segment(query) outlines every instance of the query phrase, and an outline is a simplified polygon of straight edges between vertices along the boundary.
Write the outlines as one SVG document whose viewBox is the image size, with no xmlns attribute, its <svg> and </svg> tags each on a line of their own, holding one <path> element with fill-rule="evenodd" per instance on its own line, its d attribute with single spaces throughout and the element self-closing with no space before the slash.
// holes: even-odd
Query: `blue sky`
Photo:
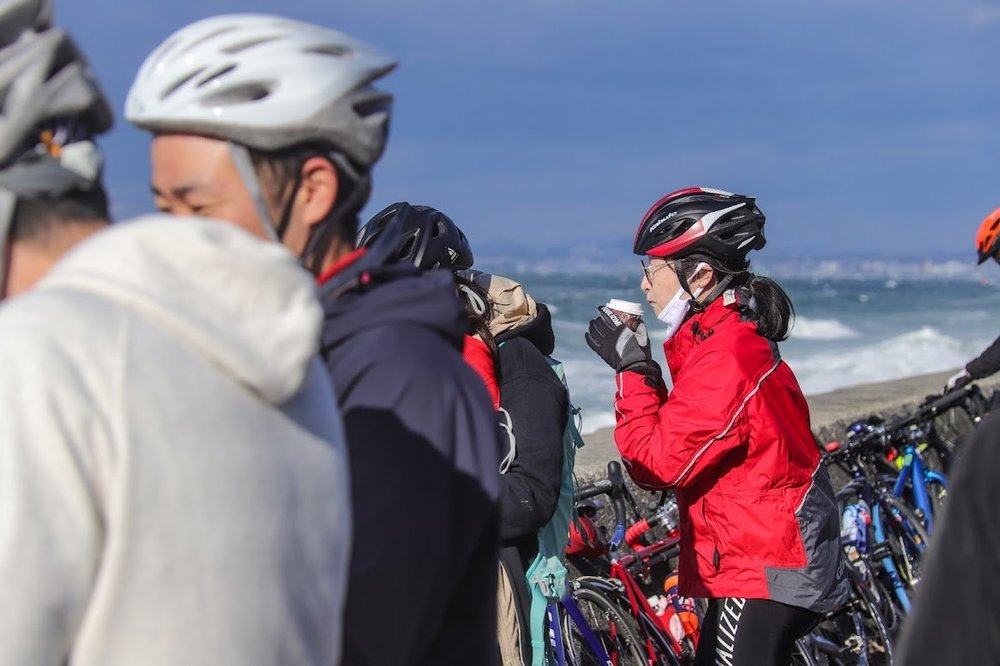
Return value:
<svg viewBox="0 0 1000 666">
<path fill-rule="evenodd" d="M 399 198 L 433 205 L 452 215 L 482 252 L 512 244 L 557 248 L 561 243 L 629 244 L 640 216 L 661 194 L 686 185 L 706 185 L 756 195 L 768 218 L 766 256 L 870 254 L 915 257 L 963 254 L 972 260 L 974 231 L 982 217 L 1000 203 L 1000 75 L 997 52 L 1000 0 L 772 0 L 767 2 L 646 0 L 505 0 L 499 3 L 470 0 L 174 0 L 170 1 L 55 0 L 56 21 L 69 29 L 84 48 L 119 113 L 132 77 L 146 54 L 178 27 L 205 16 L 234 11 L 277 12 L 337 28 L 375 44 L 400 59 L 400 67 L 381 83 L 397 97 L 389 150 L 375 172 L 375 190 L 368 214 Z M 121 120 L 103 143 L 109 160 L 108 179 L 119 218 L 149 210 L 146 137 Z"/>
</svg>

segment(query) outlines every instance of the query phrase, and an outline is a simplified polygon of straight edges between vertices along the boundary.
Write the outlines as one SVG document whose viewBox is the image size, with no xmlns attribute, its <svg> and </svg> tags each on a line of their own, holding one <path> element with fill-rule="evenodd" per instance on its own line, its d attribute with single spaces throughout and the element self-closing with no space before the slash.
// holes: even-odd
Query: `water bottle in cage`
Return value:
<svg viewBox="0 0 1000 666">
<path fill-rule="evenodd" d="M 867 504 L 862 498 L 858 502 L 847 505 L 842 515 L 841 539 L 848 557 L 852 562 L 857 560 L 867 552 L 867 528 L 871 521 L 871 513 Z"/>
<path fill-rule="evenodd" d="M 663 630 L 668 631 L 679 643 L 686 638 L 696 639 L 699 628 L 699 623 L 696 606 L 694 600 L 679 595 L 677 590 L 678 576 L 675 570 L 664 581 L 664 595 L 658 598 L 660 602 L 657 611 L 658 619 Z M 662 607 L 662 614 L 658 609 Z"/>
</svg>

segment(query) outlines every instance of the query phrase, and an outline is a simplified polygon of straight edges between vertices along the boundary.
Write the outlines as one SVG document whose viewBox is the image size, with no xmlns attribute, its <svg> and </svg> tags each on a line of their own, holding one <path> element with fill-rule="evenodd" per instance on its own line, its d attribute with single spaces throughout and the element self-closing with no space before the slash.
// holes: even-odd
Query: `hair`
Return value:
<svg viewBox="0 0 1000 666">
<path fill-rule="evenodd" d="M 468 326 L 467 330 L 469 334 L 478 335 L 486 344 L 495 359 L 498 354 L 498 347 L 494 337 L 490 330 L 489 325 L 495 315 L 495 307 L 486 288 L 453 272 L 455 284 L 462 291 L 471 291 L 480 299 L 485 307 L 485 312 L 479 314 L 473 306 L 470 298 L 464 293 L 460 293 L 464 302 Z"/>
<path fill-rule="evenodd" d="M 339 161 L 331 158 L 331 153 L 338 151 L 330 146 L 313 142 L 273 151 L 250 149 L 250 156 L 266 202 L 272 210 L 280 211 L 279 215 L 288 215 L 286 211 L 297 188 L 302 168 L 306 161 L 313 157 L 327 158 L 337 174 L 337 197 L 327 214 L 326 223 L 335 223 L 337 228 L 332 231 L 332 237 L 353 247 L 357 230 L 360 211 L 367 202 L 370 191 L 370 179 L 349 173 Z M 344 202 L 351 202 L 346 208 L 340 208 Z M 359 174 L 366 175 L 366 171 L 358 169 Z M 365 191 L 356 191 L 362 187 Z"/>
<path fill-rule="evenodd" d="M 91 189 L 74 191 L 54 199 L 44 198 L 19 198 L 14 210 L 9 237 L 11 241 L 23 241 L 45 245 L 57 241 L 59 228 L 69 225 L 90 224 L 107 224 L 110 218 L 106 193 L 101 184 L 97 184 Z"/>
<path fill-rule="evenodd" d="M 729 265 L 714 256 L 703 254 L 693 254 L 676 260 L 678 270 L 686 277 L 692 274 L 700 261 L 706 263 L 715 271 L 718 280 L 732 275 L 729 288 L 746 289 L 750 297 L 743 299 L 740 304 L 741 315 L 746 319 L 755 323 L 758 334 L 772 341 L 781 341 L 787 339 L 794 314 L 794 307 L 790 298 L 784 290 L 777 282 L 770 278 L 758 276 L 751 272 L 749 262 L 743 260 L 740 265 Z M 711 295 L 711 300 L 719 296 L 717 292 Z"/>
</svg>

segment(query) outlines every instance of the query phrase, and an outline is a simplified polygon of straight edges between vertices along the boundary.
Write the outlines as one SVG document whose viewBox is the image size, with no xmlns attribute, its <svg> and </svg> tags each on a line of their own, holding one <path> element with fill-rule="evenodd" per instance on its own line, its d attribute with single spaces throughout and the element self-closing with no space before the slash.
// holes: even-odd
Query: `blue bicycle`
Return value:
<svg viewBox="0 0 1000 666">
<path fill-rule="evenodd" d="M 893 494 L 908 504 L 915 512 L 929 535 L 933 534 L 935 516 L 940 514 L 947 492 L 946 470 L 950 468 L 958 447 L 957 441 L 944 436 L 937 425 L 944 415 L 951 417 L 958 411 L 963 411 L 974 425 L 985 412 L 985 401 L 978 386 L 972 384 L 937 396 L 931 396 L 909 416 L 895 420 L 876 429 L 876 435 L 882 439 L 885 461 L 898 469 L 893 486 Z M 890 474 L 896 470 L 889 468 Z"/>
<path fill-rule="evenodd" d="M 881 612 L 893 632 L 897 628 L 899 618 L 910 612 L 912 592 L 919 579 L 920 563 L 929 538 L 921 518 L 893 492 L 889 482 L 894 479 L 883 471 L 889 465 L 885 460 L 881 437 L 883 425 L 864 421 L 852 425 L 845 443 L 832 442 L 826 446 L 828 463 L 837 464 L 851 479 L 836 495 L 841 516 L 852 510 L 860 522 L 859 527 L 844 545 L 849 562 L 864 576 L 869 579 Z"/>
</svg>

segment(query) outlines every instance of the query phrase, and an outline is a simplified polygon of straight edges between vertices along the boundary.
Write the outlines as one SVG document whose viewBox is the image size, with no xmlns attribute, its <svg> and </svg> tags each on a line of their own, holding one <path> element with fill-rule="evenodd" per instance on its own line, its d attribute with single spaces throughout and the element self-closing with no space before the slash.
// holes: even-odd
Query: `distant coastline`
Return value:
<svg viewBox="0 0 1000 666">
<path fill-rule="evenodd" d="M 995 271 L 976 264 L 973 257 L 900 258 L 863 256 L 819 257 L 777 255 L 758 259 L 754 265 L 757 272 L 779 279 L 834 280 L 872 280 L 876 281 L 901 280 L 940 280 L 991 283 L 998 283 Z M 488 255 L 477 258 L 476 269 L 503 274 L 525 276 L 533 274 L 548 275 L 560 273 L 580 275 L 613 276 L 634 274 L 637 257 L 627 252 L 609 250 L 608 245 L 587 243 L 575 246 L 559 248 L 559 252 L 549 251 L 543 248 L 495 249 Z"/>
</svg>

